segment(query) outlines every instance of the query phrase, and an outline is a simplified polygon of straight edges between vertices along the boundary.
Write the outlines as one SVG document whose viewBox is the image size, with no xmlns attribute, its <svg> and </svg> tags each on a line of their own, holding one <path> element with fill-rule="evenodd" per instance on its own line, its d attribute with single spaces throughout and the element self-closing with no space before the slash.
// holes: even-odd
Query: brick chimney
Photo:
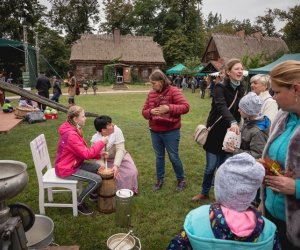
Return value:
<svg viewBox="0 0 300 250">
<path fill-rule="evenodd" d="M 121 31 L 117 28 L 115 28 L 113 32 L 113 39 L 115 44 L 120 44 L 121 37 L 120 32 Z"/>
<path fill-rule="evenodd" d="M 262 38 L 262 33 L 259 31 L 252 33 L 253 38 L 254 37 L 260 42 Z"/>
<path fill-rule="evenodd" d="M 245 40 L 245 30 L 241 30 L 237 32 L 236 31 L 236 35 L 242 39 L 243 40 Z"/>
</svg>

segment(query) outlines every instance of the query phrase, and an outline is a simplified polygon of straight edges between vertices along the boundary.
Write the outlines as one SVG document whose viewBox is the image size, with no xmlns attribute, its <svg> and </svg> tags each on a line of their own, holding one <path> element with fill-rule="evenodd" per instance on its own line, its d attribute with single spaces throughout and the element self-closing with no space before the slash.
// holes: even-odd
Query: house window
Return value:
<svg viewBox="0 0 300 250">
<path fill-rule="evenodd" d="M 208 51 L 207 56 L 208 60 L 214 60 L 215 58 L 215 52 L 213 51 L 209 52 Z"/>
<path fill-rule="evenodd" d="M 143 78 L 147 78 L 149 76 L 148 69 L 142 69 L 142 76 Z"/>
</svg>

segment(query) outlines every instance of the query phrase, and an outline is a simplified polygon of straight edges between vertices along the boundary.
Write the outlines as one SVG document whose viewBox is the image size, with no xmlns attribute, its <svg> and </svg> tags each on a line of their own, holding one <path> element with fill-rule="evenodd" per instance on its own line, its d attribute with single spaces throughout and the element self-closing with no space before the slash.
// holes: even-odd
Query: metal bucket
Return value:
<svg viewBox="0 0 300 250">
<path fill-rule="evenodd" d="M 54 225 L 53 221 L 49 217 L 42 215 L 35 215 L 35 222 L 30 230 L 25 233 L 26 237 L 28 241 L 27 245 L 29 249 L 34 249 L 46 247 L 50 245 L 53 241 L 53 235 Z"/>
<path fill-rule="evenodd" d="M 110 236 L 107 241 L 107 246 L 109 250 L 132 250 L 136 249 L 141 250 L 141 244 L 139 238 L 133 235 L 132 231 L 129 231 L 129 233 L 120 233 Z"/>
<path fill-rule="evenodd" d="M 116 192 L 116 213 L 115 217 L 116 221 L 116 225 L 122 227 L 130 227 L 131 223 L 131 213 L 132 199 L 134 192 L 128 189 L 121 189 Z"/>
</svg>

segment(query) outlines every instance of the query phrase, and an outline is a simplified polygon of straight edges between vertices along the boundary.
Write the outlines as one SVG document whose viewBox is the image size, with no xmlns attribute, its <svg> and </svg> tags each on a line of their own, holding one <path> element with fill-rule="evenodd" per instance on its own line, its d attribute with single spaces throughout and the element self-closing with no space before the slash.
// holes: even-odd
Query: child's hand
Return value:
<svg viewBox="0 0 300 250">
<path fill-rule="evenodd" d="M 231 141 L 227 143 L 225 147 L 223 147 L 223 149 L 224 151 L 229 153 L 233 153 L 236 148 L 234 147 L 234 143 L 235 142 Z"/>
<path fill-rule="evenodd" d="M 101 141 L 105 144 L 109 143 L 108 142 L 108 136 L 103 136 L 101 139 Z"/>
</svg>

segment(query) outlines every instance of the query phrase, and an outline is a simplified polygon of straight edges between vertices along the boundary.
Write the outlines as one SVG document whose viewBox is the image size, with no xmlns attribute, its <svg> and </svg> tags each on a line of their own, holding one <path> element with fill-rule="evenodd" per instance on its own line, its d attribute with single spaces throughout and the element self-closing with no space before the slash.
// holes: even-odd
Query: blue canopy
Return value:
<svg viewBox="0 0 300 250">
<path fill-rule="evenodd" d="M 249 74 L 253 75 L 254 74 L 268 74 L 272 69 L 272 68 L 276 66 L 276 65 L 288 60 L 295 60 L 300 61 L 300 53 L 296 53 L 298 54 L 284 54 L 284 55 L 273 62 L 269 64 L 259 68 L 249 70 Z"/>
<path fill-rule="evenodd" d="M 180 74 L 182 70 L 186 68 L 183 64 L 179 64 L 171 68 L 166 71 L 166 74 L 170 75 L 171 74 Z"/>
</svg>

